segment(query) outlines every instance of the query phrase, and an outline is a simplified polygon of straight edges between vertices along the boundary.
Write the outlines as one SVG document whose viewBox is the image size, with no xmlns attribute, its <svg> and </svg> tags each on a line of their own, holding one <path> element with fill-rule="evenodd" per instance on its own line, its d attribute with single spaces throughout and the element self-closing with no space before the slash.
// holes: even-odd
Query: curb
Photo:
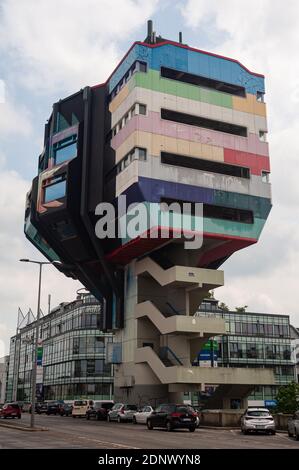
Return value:
<svg viewBox="0 0 299 470">
<path fill-rule="evenodd" d="M 36 427 L 32 429 L 33 428 L 28 427 L 15 425 L 11 425 L 6 423 L 0 423 L 0 427 L 3 427 L 12 429 L 19 430 L 27 432 L 45 431 L 49 431 L 49 429 L 44 427 L 42 428 L 36 428 Z"/>
</svg>

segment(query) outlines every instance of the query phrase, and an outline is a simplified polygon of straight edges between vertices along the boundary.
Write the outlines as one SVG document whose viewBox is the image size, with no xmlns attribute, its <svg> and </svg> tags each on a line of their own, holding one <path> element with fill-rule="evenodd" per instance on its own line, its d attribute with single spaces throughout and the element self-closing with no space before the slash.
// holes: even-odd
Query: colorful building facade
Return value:
<svg viewBox="0 0 299 470">
<path fill-rule="evenodd" d="M 58 269 L 68 276 L 78 279 L 97 297 L 105 301 L 102 329 L 115 331 L 118 362 L 115 368 L 116 398 L 136 401 L 137 395 L 147 400 L 178 399 L 186 389 L 202 387 L 204 383 L 219 384 L 220 379 L 230 386 L 236 383 L 244 384 L 243 391 L 251 383 L 272 383 L 274 379 L 270 372 L 235 370 L 233 375 L 228 369 L 221 379 L 215 368 L 193 368 L 194 355 L 209 338 L 226 332 L 224 321 L 218 318 L 194 319 L 194 314 L 208 290 L 224 284 L 223 272 L 218 269 L 234 252 L 257 242 L 271 208 L 270 172 L 263 76 L 250 71 L 238 61 L 189 47 L 181 42 L 174 42 L 156 36 L 149 21 L 148 35 L 144 41 L 134 43 L 106 83 L 85 89 L 54 104 L 52 113 L 45 129 L 44 149 L 39 158 L 39 172 L 28 194 L 25 227 L 26 236 L 50 259 L 60 260 Z M 104 239 L 97 229 L 102 226 L 100 203 L 111 203 L 116 210 L 115 217 L 111 217 L 119 230 L 115 236 Z M 128 227 L 135 209 L 142 205 L 144 211 L 134 236 L 123 229 Z M 201 242 L 196 249 L 186 249 L 186 232 L 190 235 L 201 235 Z M 187 203 L 190 211 L 181 214 Z M 177 204 L 171 209 L 164 204 Z M 156 217 L 152 218 L 152 210 L 156 211 Z"/>
</svg>

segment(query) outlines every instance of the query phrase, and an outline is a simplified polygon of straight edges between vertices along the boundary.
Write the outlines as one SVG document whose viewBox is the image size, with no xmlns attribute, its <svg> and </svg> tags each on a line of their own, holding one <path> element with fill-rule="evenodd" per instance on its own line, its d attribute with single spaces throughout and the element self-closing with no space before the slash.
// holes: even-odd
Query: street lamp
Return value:
<svg viewBox="0 0 299 470">
<path fill-rule="evenodd" d="M 37 363 L 37 352 L 39 336 L 40 311 L 41 284 L 42 270 L 43 265 L 52 264 L 52 265 L 63 266 L 63 264 L 59 261 L 52 261 L 54 262 L 46 261 L 42 262 L 23 258 L 18 261 L 22 262 L 31 263 L 39 265 L 39 274 L 38 291 L 37 310 L 35 331 L 35 335 L 33 357 L 32 376 L 31 385 L 32 389 L 31 408 L 31 414 L 30 427 L 34 429 L 35 417 L 36 390 Z"/>
</svg>

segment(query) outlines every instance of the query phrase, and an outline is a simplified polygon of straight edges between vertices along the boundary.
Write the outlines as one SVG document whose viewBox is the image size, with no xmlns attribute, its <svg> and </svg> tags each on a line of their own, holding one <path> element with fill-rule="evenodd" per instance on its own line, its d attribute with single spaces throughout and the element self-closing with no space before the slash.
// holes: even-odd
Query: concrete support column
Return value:
<svg viewBox="0 0 299 470">
<path fill-rule="evenodd" d="M 183 392 L 168 392 L 169 402 L 174 403 L 180 404 L 183 403 Z"/>
</svg>

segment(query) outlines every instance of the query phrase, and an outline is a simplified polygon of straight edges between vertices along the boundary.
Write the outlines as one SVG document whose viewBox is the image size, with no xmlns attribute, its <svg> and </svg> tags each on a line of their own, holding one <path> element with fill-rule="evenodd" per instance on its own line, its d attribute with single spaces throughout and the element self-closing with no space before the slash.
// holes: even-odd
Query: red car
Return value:
<svg viewBox="0 0 299 470">
<path fill-rule="evenodd" d="M 8 417 L 12 418 L 16 418 L 20 419 L 21 417 L 21 410 L 18 404 L 16 403 L 6 403 L 0 410 L 0 417 L 4 418 L 8 418 Z"/>
</svg>

